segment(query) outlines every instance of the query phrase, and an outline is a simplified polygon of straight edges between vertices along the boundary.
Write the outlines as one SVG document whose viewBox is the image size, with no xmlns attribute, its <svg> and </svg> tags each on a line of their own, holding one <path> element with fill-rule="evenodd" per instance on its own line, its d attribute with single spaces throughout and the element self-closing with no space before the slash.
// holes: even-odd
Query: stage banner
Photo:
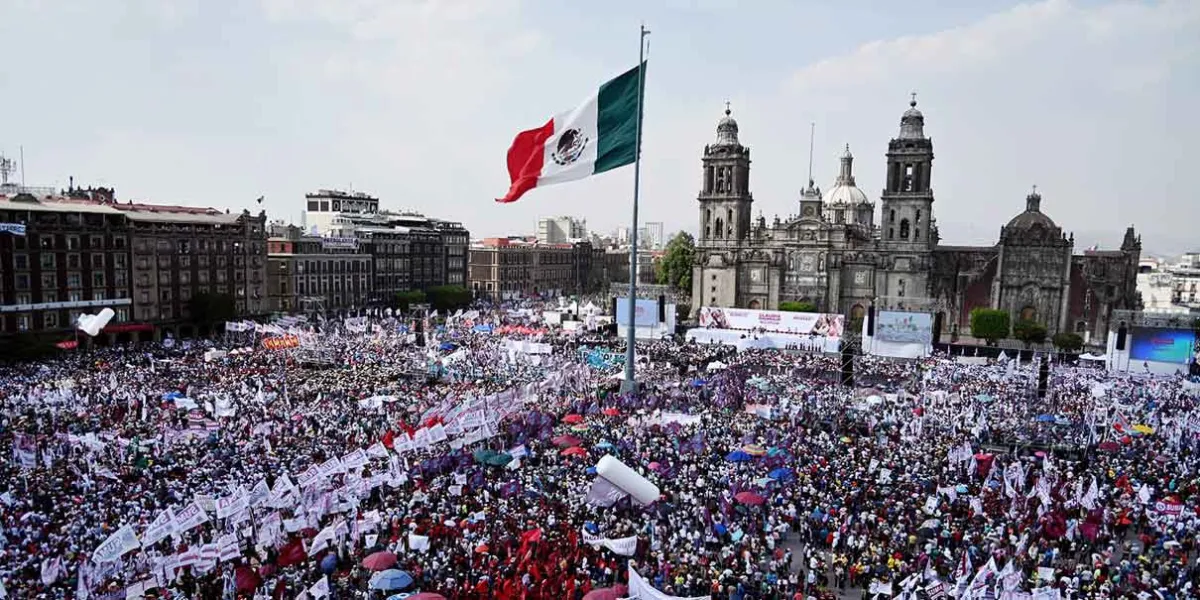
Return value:
<svg viewBox="0 0 1200 600">
<path fill-rule="evenodd" d="M 840 315 L 820 313 L 792 312 L 710 307 L 702 307 L 699 312 L 700 327 L 711 328 L 745 330 L 758 329 L 772 332 L 817 335 L 832 338 L 840 338 L 844 329 L 844 317 Z"/>
</svg>

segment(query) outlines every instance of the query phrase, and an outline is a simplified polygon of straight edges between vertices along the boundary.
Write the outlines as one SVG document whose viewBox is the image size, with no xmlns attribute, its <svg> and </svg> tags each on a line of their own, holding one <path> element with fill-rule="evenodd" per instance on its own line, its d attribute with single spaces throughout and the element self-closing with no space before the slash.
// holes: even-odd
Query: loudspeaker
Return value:
<svg viewBox="0 0 1200 600">
<path fill-rule="evenodd" d="M 867 337 L 874 337 L 875 319 L 875 309 L 874 305 L 868 306 L 867 319 Z"/>
<path fill-rule="evenodd" d="M 933 337 L 933 342 L 936 343 L 940 342 L 940 338 L 942 331 L 943 322 L 942 321 L 942 312 L 934 313 L 933 327 L 932 331 Z"/>
<path fill-rule="evenodd" d="M 617 323 L 613 322 L 605 326 L 605 332 L 610 336 L 615 337 L 618 332 L 618 327 Z"/>
<path fill-rule="evenodd" d="M 1122 321 L 1118 330 L 1115 348 L 1118 351 L 1125 351 L 1127 334 L 1127 328 L 1125 323 Z"/>
<path fill-rule="evenodd" d="M 1039 398 L 1044 398 L 1046 394 L 1049 374 L 1049 364 L 1047 356 L 1043 355 L 1039 369 L 1037 394 Z"/>
<path fill-rule="evenodd" d="M 611 300 L 610 315 L 615 321 L 617 314 L 617 299 L 615 296 Z"/>
<path fill-rule="evenodd" d="M 658 300 L 658 322 L 662 323 L 666 322 L 666 310 L 665 295 L 659 295 Z"/>
<path fill-rule="evenodd" d="M 847 387 L 854 387 L 854 353 L 848 345 L 843 347 L 842 354 L 842 362 L 841 383 Z"/>
</svg>

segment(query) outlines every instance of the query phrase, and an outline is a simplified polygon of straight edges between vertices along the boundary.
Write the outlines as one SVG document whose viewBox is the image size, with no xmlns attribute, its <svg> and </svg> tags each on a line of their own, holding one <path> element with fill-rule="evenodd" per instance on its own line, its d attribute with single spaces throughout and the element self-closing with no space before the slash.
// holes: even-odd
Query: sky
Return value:
<svg viewBox="0 0 1200 600">
<path fill-rule="evenodd" d="M 728 100 L 752 155 L 753 212 L 771 218 L 793 214 L 808 175 L 810 123 L 815 123 L 814 179 L 831 188 L 843 145 L 851 145 L 858 185 L 874 200 L 882 191 L 886 148 L 914 91 L 934 145 L 934 209 L 944 244 L 994 244 L 1002 224 L 1022 210 L 1032 185 L 1043 195 L 1042 210 L 1075 235 L 1078 246 L 1114 247 L 1129 224 L 1141 231 L 1146 252 L 1173 253 L 1199 248 L 1196 183 L 1181 176 L 1200 162 L 1200 2 L 1188 0 L 1143 3 L 1048 0 L 1019 4 L 998 1 L 616 0 L 601 3 L 519 0 L 0 0 L 0 33 L 8 50 L 0 77 L 0 152 L 14 158 L 23 146 L 27 184 L 66 187 L 71 175 L 77 184 L 115 186 L 119 199 L 254 210 L 261 195 L 270 218 L 299 222 L 305 193 L 321 188 L 350 188 L 379 196 L 384 207 L 464 222 L 475 237 L 532 234 L 539 216 L 570 215 L 586 218 L 590 229 L 604 233 L 629 223 L 634 171 L 626 167 L 587 180 L 534 190 L 513 205 L 493 202 L 509 187 L 504 156 L 514 135 L 576 105 L 604 81 L 636 64 L 638 26 L 650 28 L 640 209 L 642 221 L 663 221 L 668 232 L 697 229 L 701 155 Z"/>
</svg>

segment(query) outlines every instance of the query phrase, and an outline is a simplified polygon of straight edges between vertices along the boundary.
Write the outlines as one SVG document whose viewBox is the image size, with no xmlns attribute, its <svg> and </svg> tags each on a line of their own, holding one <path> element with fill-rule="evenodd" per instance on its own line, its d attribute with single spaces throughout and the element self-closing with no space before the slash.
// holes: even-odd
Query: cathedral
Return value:
<svg viewBox="0 0 1200 600">
<path fill-rule="evenodd" d="M 1026 198 L 1024 210 L 1000 228 L 997 244 L 986 246 L 949 246 L 939 244 L 932 183 L 933 142 L 925 133 L 925 119 L 914 98 L 901 118 L 898 135 L 888 142 L 886 179 L 878 205 L 856 185 L 849 145 L 841 156 L 839 173 L 832 187 L 824 192 L 810 180 L 799 196 L 793 216 L 768 223 L 762 215 L 752 218 L 753 196 L 750 185 L 750 148 L 740 143 L 738 125 L 728 108 L 717 126 L 716 140 L 704 148 L 702 160 L 703 179 L 699 197 L 699 225 L 693 271 L 693 305 L 775 310 L 785 301 L 811 302 L 822 312 L 845 314 L 851 321 L 862 318 L 869 308 L 926 312 L 936 315 L 943 333 L 969 335 L 969 313 L 978 306 L 1008 310 L 1014 323 L 1022 318 L 1045 324 L 1050 334 L 1071 330 L 1089 339 L 1104 340 L 1112 310 L 1140 308 L 1135 282 L 1142 242 L 1130 226 L 1119 250 L 1074 252 L 1074 240 L 1043 211 L 1036 187 Z"/>
</svg>

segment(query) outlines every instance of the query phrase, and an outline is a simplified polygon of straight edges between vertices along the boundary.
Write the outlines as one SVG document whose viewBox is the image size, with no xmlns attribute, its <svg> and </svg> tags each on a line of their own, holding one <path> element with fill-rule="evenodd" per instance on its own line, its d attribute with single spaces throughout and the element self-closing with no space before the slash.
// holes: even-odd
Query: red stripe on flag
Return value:
<svg viewBox="0 0 1200 600">
<path fill-rule="evenodd" d="M 515 138 L 508 152 L 507 162 L 511 183 L 508 193 L 495 201 L 503 203 L 514 202 L 529 190 L 534 188 L 541 173 L 544 159 L 544 142 L 554 133 L 554 123 L 552 119 L 541 127 L 521 132 Z"/>
</svg>

